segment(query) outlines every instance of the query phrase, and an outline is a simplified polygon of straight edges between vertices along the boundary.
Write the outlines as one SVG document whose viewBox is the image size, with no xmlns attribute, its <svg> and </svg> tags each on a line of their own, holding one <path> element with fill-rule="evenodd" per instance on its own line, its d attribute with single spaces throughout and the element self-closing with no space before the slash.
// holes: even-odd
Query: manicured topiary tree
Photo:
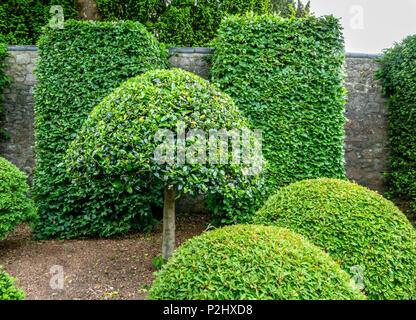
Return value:
<svg viewBox="0 0 416 320">
<path fill-rule="evenodd" d="M 370 299 L 407 299 L 416 297 L 416 233 L 410 223 L 404 215 L 394 204 L 375 192 L 348 181 L 324 178 L 297 182 L 281 189 L 267 201 L 265 205 L 259 210 L 255 219 L 256 223 L 286 227 L 304 235 L 316 245 L 321 247 L 340 263 L 341 267 L 346 271 L 354 273 L 361 268 L 366 293 Z"/>
<path fill-rule="evenodd" d="M 202 235 L 189 240 L 175 251 L 174 255 L 159 272 L 148 295 L 147 299 L 161 299 L 178 300 L 187 299 L 209 300 L 213 299 L 228 300 L 272 299 L 277 300 L 302 299 L 363 299 L 364 295 L 352 285 L 350 277 L 324 252 L 312 244 L 302 236 L 283 228 L 270 227 L 251 225 L 233 225 L 207 232 Z"/>
<path fill-rule="evenodd" d="M 24 300 L 25 298 L 25 292 L 13 286 L 13 283 L 18 279 L 14 278 L 11 278 L 6 272 L 2 271 L 2 266 L 0 266 L 0 300 Z"/>
<path fill-rule="evenodd" d="M 229 146 L 222 147 L 221 137 L 214 135 L 222 130 L 238 135 L 248 128 L 247 122 L 228 95 L 224 94 L 206 80 L 183 70 L 174 69 L 170 70 L 153 70 L 126 82 L 106 98 L 94 109 L 69 148 L 66 161 L 68 170 L 74 178 L 75 183 L 89 180 L 98 185 L 102 179 L 111 180 L 119 188 L 124 188 L 130 194 L 144 191 L 147 185 L 161 186 L 164 195 L 163 258 L 170 258 L 174 248 L 175 216 L 174 207 L 176 198 L 185 193 L 193 195 L 205 193 L 233 192 L 257 179 L 257 175 L 245 175 L 244 170 L 254 169 L 251 165 L 234 162 L 234 155 L 227 161 L 227 156 L 231 155 Z M 208 133 L 209 141 L 213 140 L 217 148 L 217 141 L 221 148 L 207 149 Z"/>
<path fill-rule="evenodd" d="M 16 226 L 22 222 L 32 222 L 36 220 L 37 216 L 35 207 L 32 200 L 28 198 L 29 188 L 26 181 L 27 180 L 27 176 L 11 163 L 0 156 L 0 239 L 4 238 L 9 232 L 13 232 Z"/>
</svg>

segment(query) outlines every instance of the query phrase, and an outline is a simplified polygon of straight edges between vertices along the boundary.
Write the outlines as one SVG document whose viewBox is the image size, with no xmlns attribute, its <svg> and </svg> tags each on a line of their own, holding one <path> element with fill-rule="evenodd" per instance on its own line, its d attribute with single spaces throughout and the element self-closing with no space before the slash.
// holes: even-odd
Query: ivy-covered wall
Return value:
<svg viewBox="0 0 416 320">
<path fill-rule="evenodd" d="M 373 56 L 347 54 L 346 63 L 346 71 L 348 75 L 345 82 L 345 86 L 348 91 L 346 107 L 345 144 L 345 150 L 346 170 L 348 178 L 372 189 L 384 192 L 385 188 L 381 175 L 388 170 L 388 133 L 386 107 L 379 83 L 374 80 L 374 74 L 377 69 L 378 65 Z M 38 54 L 35 46 L 9 46 L 10 57 L 6 58 L 7 65 L 6 72 L 12 79 L 12 83 L 4 90 L 4 111 L 1 117 L 2 126 L 11 139 L 0 143 L 0 155 L 7 158 L 28 174 L 31 180 L 34 165 L 33 108 L 33 93 L 32 89 L 35 82 L 33 71 Z M 169 58 L 172 66 L 181 68 L 207 78 L 210 66 L 206 59 L 214 52 L 207 48 L 170 48 L 173 55 Z"/>
</svg>

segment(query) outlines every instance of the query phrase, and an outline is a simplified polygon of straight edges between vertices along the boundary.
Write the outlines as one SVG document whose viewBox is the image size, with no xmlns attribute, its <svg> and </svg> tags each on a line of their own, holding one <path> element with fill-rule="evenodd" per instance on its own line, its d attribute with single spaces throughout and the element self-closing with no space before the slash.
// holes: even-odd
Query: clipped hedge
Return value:
<svg viewBox="0 0 416 320">
<path fill-rule="evenodd" d="M 81 186 L 72 185 L 64 164 L 64 157 L 68 146 L 93 108 L 124 81 L 154 68 L 164 68 L 168 66 L 166 49 L 140 24 L 132 22 L 109 23 L 97 22 L 78 22 L 70 19 L 63 30 L 47 29 L 40 39 L 39 44 L 40 59 L 36 73 L 39 81 L 35 89 L 35 104 L 36 168 L 34 180 L 34 195 L 39 208 L 40 220 L 35 229 L 39 238 L 56 237 L 70 238 L 80 236 L 107 236 L 126 232 L 132 228 L 142 228 L 148 226 L 152 217 L 148 203 L 150 195 L 142 194 L 126 197 L 123 190 L 119 190 L 110 183 L 104 183 L 99 187 L 88 182 Z"/>
<path fill-rule="evenodd" d="M 27 176 L 11 163 L 0 156 L 0 239 L 5 238 L 8 233 L 12 233 L 17 225 L 23 222 L 34 222 L 37 217 L 36 210 L 32 199 L 28 198 L 29 191 L 29 187 L 27 183 Z"/>
<path fill-rule="evenodd" d="M 58 5 L 62 6 L 65 20 L 72 18 L 76 18 L 78 14 L 76 6 L 76 0 L 8 0 L 2 2 L 0 5 L 0 34 L 4 36 L 8 44 L 19 45 L 31 45 L 36 43 L 40 36 L 42 27 L 48 24 L 49 21 L 52 16 L 49 11 L 52 5 Z"/>
<path fill-rule="evenodd" d="M 305 238 L 287 229 L 252 225 L 233 225 L 207 232 L 200 236 L 191 239 L 177 249 L 173 256 L 160 270 L 149 292 L 147 299 L 178 300 L 210 300 L 214 299 L 223 300 L 250 300 L 254 299 L 263 300 L 277 300 L 304 299 L 308 300 L 325 299 L 365 299 L 361 292 L 351 286 L 349 276 L 325 253 L 317 247 L 308 242 Z"/>
<path fill-rule="evenodd" d="M 104 19 L 109 21 L 116 20 L 133 20 L 138 21 L 145 25 L 148 29 L 156 35 L 160 41 L 173 46 L 205 46 L 217 35 L 218 27 L 225 16 L 231 14 L 243 14 L 251 11 L 261 14 L 277 12 L 286 17 L 294 15 L 302 17 L 309 13 L 309 5 L 305 6 L 292 0 L 200 0 L 196 1 L 180 0 L 172 0 L 167 6 L 165 1 L 161 0 L 97 0 L 97 5 L 100 13 Z"/>
<path fill-rule="evenodd" d="M 127 81 L 95 107 L 74 140 L 69 146 L 66 161 L 69 173 L 74 177 L 74 181 L 82 185 L 87 181 L 100 186 L 105 179 L 117 187 L 116 192 L 123 191 L 127 194 L 146 193 L 153 192 L 153 196 L 162 199 L 163 195 L 162 191 L 167 185 L 172 185 L 177 196 L 187 193 L 193 195 L 215 193 L 223 193 L 234 194 L 238 189 L 255 182 L 258 176 L 252 175 L 245 176 L 242 171 L 244 167 L 250 167 L 243 164 L 231 164 L 231 151 L 221 148 L 221 152 L 227 152 L 229 157 L 226 164 L 214 164 L 207 145 L 211 130 L 248 130 L 248 123 L 229 96 L 220 92 L 217 87 L 196 75 L 180 69 L 153 70 Z M 159 130 L 169 130 L 175 139 L 173 143 L 179 143 L 176 136 L 178 121 L 182 121 L 184 126 L 183 131 L 187 137 L 184 143 L 185 164 L 178 163 L 177 151 L 174 145 L 172 159 L 175 163 L 168 162 L 160 163 L 154 159 L 156 148 L 162 146 L 162 141 L 156 143 L 155 138 Z M 196 129 L 205 134 L 205 145 L 199 151 L 204 152 L 205 162 L 192 163 L 190 155 L 198 139 L 188 137 L 191 129 Z M 218 150 L 214 155 L 218 159 Z M 156 190 L 149 191 L 150 186 Z"/>
<path fill-rule="evenodd" d="M 318 179 L 306 180 L 294 183 L 281 189 L 267 201 L 258 213 L 254 223 L 285 227 L 301 234 L 308 238 L 311 242 L 323 248 L 333 258 L 338 262 L 345 271 L 349 272 L 351 267 L 360 266 L 364 272 L 363 278 L 366 295 L 372 299 L 416 299 L 416 271 L 414 267 L 416 262 L 416 235 L 415 231 L 405 216 L 394 204 L 375 192 L 348 181 L 324 178 Z"/>
<path fill-rule="evenodd" d="M 309 17 L 302 19 L 283 19 L 277 16 L 260 16 L 249 14 L 243 16 L 228 17 L 222 21 L 216 41 L 211 74 L 212 81 L 217 82 L 222 90 L 230 95 L 249 120 L 251 127 L 263 130 L 263 152 L 269 163 L 268 185 L 273 189 L 304 178 L 325 177 L 341 178 L 345 176 L 343 152 L 345 90 L 343 86 L 344 73 L 343 69 L 344 55 L 344 45 L 341 27 L 338 20 L 331 16 L 317 18 Z"/>
<path fill-rule="evenodd" d="M 4 61 L 7 55 L 7 46 L 4 38 L 0 33 L 0 115 L 3 110 L 3 101 L 4 99 L 3 90 L 8 83 L 10 82 L 10 78 L 5 75 L 5 71 L 4 70 L 5 66 L 5 62 Z M 0 128 L 0 141 L 6 137 L 5 133 L 4 133 L 3 129 Z"/>
<path fill-rule="evenodd" d="M 390 171 L 387 176 L 390 187 L 390 195 L 394 198 L 400 198 L 412 201 L 414 209 L 416 211 L 416 35 L 408 37 L 400 43 L 396 44 L 393 48 L 386 50 L 383 56 L 379 59 L 380 67 L 376 75 L 381 82 L 384 94 L 388 97 L 387 101 L 390 145 Z"/>
<path fill-rule="evenodd" d="M 18 279 L 14 278 L 11 278 L 6 272 L 2 271 L 2 266 L 0 266 L 0 300 L 24 300 L 25 298 L 25 292 L 13 286 L 13 283 Z"/>
</svg>

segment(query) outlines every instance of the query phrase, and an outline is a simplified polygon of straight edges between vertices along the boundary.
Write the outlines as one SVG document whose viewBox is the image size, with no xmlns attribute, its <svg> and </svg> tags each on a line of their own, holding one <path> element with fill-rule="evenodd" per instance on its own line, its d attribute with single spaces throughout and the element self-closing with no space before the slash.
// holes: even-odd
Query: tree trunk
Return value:
<svg viewBox="0 0 416 320">
<path fill-rule="evenodd" d="M 79 14 L 80 18 L 84 20 L 89 20 L 98 21 L 102 20 L 100 15 L 98 11 L 97 5 L 95 0 L 77 0 L 77 7 Z"/>
<path fill-rule="evenodd" d="M 171 257 L 175 248 L 175 191 L 172 186 L 168 186 L 164 192 L 163 222 L 163 228 L 162 251 L 162 256 L 165 262 Z"/>
</svg>

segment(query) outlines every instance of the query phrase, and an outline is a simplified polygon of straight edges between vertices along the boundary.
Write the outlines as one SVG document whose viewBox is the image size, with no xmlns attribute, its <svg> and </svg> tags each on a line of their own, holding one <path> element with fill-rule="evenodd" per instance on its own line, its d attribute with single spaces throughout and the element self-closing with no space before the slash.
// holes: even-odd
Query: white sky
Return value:
<svg viewBox="0 0 416 320">
<path fill-rule="evenodd" d="M 416 34 L 416 0 L 311 0 L 311 11 L 318 16 L 332 14 L 336 17 L 341 18 L 341 22 L 344 28 L 344 34 L 346 49 L 347 52 L 367 53 L 381 53 L 384 48 L 392 47 L 395 42 L 399 42 L 408 35 Z M 306 2 L 306 0 L 301 1 Z"/>
</svg>

